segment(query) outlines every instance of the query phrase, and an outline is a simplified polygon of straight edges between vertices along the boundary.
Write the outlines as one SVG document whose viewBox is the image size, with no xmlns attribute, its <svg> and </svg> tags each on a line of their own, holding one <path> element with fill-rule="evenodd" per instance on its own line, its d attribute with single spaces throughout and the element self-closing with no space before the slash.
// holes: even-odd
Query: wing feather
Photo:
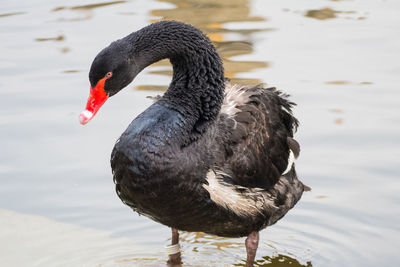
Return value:
<svg viewBox="0 0 400 267">
<path fill-rule="evenodd" d="M 228 132 L 224 145 L 231 148 L 231 153 L 225 158 L 224 171 L 228 172 L 233 183 L 242 186 L 268 189 L 274 186 L 288 166 L 290 150 L 297 157 L 300 150 L 298 143 L 293 138 L 293 134 L 296 130 L 298 125 L 298 121 L 292 114 L 291 110 L 294 104 L 287 100 L 287 96 L 278 91 L 274 88 L 265 88 L 260 85 L 256 86 L 231 86 L 227 84 L 225 97 L 221 112 L 220 120 L 234 121 L 230 123 L 221 123 L 222 127 L 229 127 L 223 130 Z"/>
</svg>

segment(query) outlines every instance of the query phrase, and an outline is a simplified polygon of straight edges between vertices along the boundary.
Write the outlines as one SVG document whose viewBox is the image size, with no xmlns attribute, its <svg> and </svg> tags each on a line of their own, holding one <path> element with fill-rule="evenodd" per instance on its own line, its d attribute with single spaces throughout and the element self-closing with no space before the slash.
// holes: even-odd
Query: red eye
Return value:
<svg viewBox="0 0 400 267">
<path fill-rule="evenodd" d="M 108 72 L 105 76 L 105 78 L 110 78 L 112 76 L 112 72 Z"/>
</svg>

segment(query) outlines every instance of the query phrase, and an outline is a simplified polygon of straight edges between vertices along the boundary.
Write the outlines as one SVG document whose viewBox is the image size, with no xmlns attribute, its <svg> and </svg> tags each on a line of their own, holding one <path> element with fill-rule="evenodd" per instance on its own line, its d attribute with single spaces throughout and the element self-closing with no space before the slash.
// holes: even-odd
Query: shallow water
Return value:
<svg viewBox="0 0 400 267">
<path fill-rule="evenodd" d="M 0 167 L 0 249 L 0 262 L 6 266 L 111 266 L 164 265 L 167 256 L 162 251 L 170 236 L 169 229 L 135 213 L 121 203 L 115 193 L 109 163 L 110 153 L 115 141 L 133 118 L 152 103 L 146 96 L 159 94 L 166 89 L 170 79 L 171 67 L 165 60 L 144 70 L 129 87 L 108 101 L 94 119 L 85 128 L 79 125 L 77 117 L 85 105 L 89 89 L 87 74 L 92 60 L 98 51 L 114 40 L 161 18 L 179 20 L 191 23 L 205 31 L 214 42 L 223 57 L 227 76 L 237 83 L 266 83 L 292 95 L 291 99 L 298 104 L 294 112 L 302 124 L 295 138 L 301 143 L 302 151 L 296 166 L 301 180 L 312 188 L 288 214 L 275 225 L 261 232 L 261 241 L 257 256 L 258 265 L 269 266 L 398 266 L 400 244 L 399 181 L 400 145 L 400 90 L 400 31 L 399 2 L 395 0 L 377 1 L 333 1 L 323 0 L 301 1 L 229 0 L 215 2 L 210 0 L 110 1 L 5 1 L 0 8 L 0 138 L 1 142 Z M 228 239 L 197 233 L 183 233 L 181 240 L 184 252 L 183 261 L 185 266 L 242 266 L 245 259 L 244 239 Z M 94 234 L 95 238 L 70 238 Z"/>
</svg>

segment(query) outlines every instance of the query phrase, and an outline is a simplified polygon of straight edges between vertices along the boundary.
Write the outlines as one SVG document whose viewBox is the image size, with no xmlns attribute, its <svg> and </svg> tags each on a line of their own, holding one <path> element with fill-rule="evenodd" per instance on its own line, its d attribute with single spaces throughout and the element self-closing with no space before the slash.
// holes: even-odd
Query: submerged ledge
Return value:
<svg viewBox="0 0 400 267">
<path fill-rule="evenodd" d="M 0 209 L 0 248 L 1 252 L 0 257 L 0 262 L 5 266 L 105 266 L 114 265 L 123 259 L 130 258 L 135 255 L 144 255 L 149 254 L 145 247 L 137 245 L 130 239 L 126 238 L 112 237 L 110 232 L 92 229 L 55 221 L 41 216 L 24 214 L 13 211 Z"/>
</svg>

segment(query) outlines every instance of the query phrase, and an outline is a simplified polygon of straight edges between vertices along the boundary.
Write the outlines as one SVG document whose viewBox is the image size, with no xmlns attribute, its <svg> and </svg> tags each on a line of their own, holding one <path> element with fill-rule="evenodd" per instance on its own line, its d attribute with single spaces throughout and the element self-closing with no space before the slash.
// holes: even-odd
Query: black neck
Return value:
<svg viewBox="0 0 400 267">
<path fill-rule="evenodd" d="M 169 58 L 173 66 L 173 77 L 170 85 L 160 102 L 168 105 L 182 114 L 188 121 L 191 128 L 199 133 L 203 131 L 205 127 L 217 117 L 223 100 L 224 88 L 224 73 L 221 60 L 210 40 L 200 31 L 189 25 L 174 21 L 164 21 L 152 24 L 128 36 L 121 41 L 126 41 L 129 43 L 131 59 L 137 66 L 140 70 L 153 63 L 165 58 Z"/>
</svg>

